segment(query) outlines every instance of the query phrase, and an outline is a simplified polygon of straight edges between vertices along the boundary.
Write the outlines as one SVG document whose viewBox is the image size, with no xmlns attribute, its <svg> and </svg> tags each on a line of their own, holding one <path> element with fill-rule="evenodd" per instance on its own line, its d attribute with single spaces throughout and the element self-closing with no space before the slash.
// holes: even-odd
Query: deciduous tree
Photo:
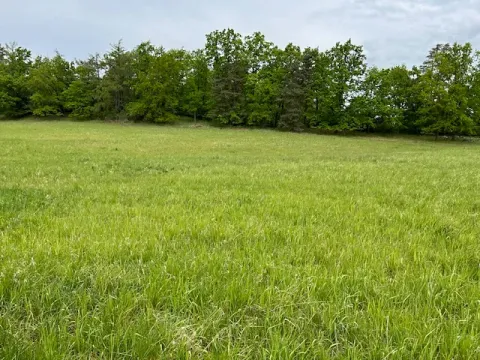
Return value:
<svg viewBox="0 0 480 360">
<path fill-rule="evenodd" d="M 29 100 L 30 102 L 31 91 L 28 85 L 28 78 L 32 63 L 30 50 L 20 47 L 14 43 L 4 46 L 0 46 L 0 114 L 8 118 L 16 118 L 28 115 L 30 113 Z"/>
<path fill-rule="evenodd" d="M 74 74 L 73 65 L 67 61 L 58 52 L 53 58 L 46 58 L 38 57 L 32 67 L 28 83 L 29 88 L 32 92 L 31 101 L 31 106 L 33 115 L 41 117 L 50 116 L 60 116 L 68 114 L 68 110 L 65 105 L 64 93 L 74 79 Z"/>
</svg>

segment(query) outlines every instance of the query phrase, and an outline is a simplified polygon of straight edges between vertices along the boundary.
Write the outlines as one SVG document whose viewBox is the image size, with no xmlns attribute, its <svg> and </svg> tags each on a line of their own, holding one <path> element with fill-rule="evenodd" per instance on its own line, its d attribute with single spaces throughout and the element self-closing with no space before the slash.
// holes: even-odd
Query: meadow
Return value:
<svg viewBox="0 0 480 360">
<path fill-rule="evenodd" d="M 260 130 L 222 129 L 209 127 L 108 124 L 99 122 L 9 121 L 0 122 L 0 359 L 480 359 L 480 144 L 449 141 L 437 142 L 419 138 L 325 136 Z"/>
</svg>

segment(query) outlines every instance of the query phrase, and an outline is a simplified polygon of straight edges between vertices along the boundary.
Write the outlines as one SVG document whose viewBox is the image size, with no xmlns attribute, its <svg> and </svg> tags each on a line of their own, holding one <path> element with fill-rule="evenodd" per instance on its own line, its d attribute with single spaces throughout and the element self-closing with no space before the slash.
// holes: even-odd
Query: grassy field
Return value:
<svg viewBox="0 0 480 360">
<path fill-rule="evenodd" d="M 480 351 L 480 145 L 426 141 L 418 139 L 356 138 L 284 133 L 270 131 L 61 122 L 1 122 L 0 127 L 0 359 L 242 359 L 479 359 Z"/>
</svg>

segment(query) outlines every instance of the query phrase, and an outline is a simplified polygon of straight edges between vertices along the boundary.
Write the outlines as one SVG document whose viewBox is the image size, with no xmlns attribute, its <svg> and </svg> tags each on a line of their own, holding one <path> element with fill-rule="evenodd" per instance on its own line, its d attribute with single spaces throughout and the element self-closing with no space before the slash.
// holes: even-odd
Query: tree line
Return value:
<svg viewBox="0 0 480 360">
<path fill-rule="evenodd" d="M 125 49 L 121 42 L 112 46 L 108 53 L 70 62 L 57 52 L 53 57 L 32 57 L 31 51 L 15 44 L 0 45 L 0 117 L 8 119 L 30 116 L 41 117 L 63 116 L 78 119 L 128 119 L 139 122 L 173 122 L 181 115 L 228 125 L 271 127 L 297 131 L 310 128 L 338 132 L 350 131 L 449 135 L 480 135 L 480 53 L 472 48 L 471 44 L 439 44 L 429 51 L 423 64 L 409 68 L 403 65 L 386 68 L 369 67 L 363 48 L 349 41 L 337 44 L 331 49 L 322 52 L 317 48 L 301 48 L 290 43 L 283 49 L 266 40 L 261 33 L 243 36 L 231 29 L 213 32 L 207 35 L 205 47 L 194 51 L 157 47 L 149 42 L 142 43 L 132 50 Z"/>
</svg>

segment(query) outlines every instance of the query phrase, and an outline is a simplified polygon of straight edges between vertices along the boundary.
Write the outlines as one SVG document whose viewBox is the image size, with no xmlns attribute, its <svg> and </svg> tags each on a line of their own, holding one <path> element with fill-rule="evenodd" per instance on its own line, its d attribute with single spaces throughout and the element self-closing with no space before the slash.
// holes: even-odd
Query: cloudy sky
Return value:
<svg viewBox="0 0 480 360">
<path fill-rule="evenodd" d="M 282 47 L 291 41 L 303 47 L 310 46 L 326 49 L 338 42 L 352 38 L 354 42 L 365 46 L 370 64 L 384 66 L 403 63 L 410 65 L 421 62 L 430 47 L 439 42 L 470 41 L 475 47 L 480 48 L 480 0 L 239 0 L 77 0 L 0 0 L 0 43 L 15 41 L 22 46 L 32 49 L 35 54 L 52 55 L 56 49 L 69 58 L 85 58 L 89 53 L 102 52 L 108 49 L 110 44 L 122 39 L 129 49 L 144 40 L 151 40 L 153 44 L 190 49 L 203 47 L 205 34 L 214 30 L 230 27 L 243 34 L 261 31 L 270 40 Z"/>
</svg>

